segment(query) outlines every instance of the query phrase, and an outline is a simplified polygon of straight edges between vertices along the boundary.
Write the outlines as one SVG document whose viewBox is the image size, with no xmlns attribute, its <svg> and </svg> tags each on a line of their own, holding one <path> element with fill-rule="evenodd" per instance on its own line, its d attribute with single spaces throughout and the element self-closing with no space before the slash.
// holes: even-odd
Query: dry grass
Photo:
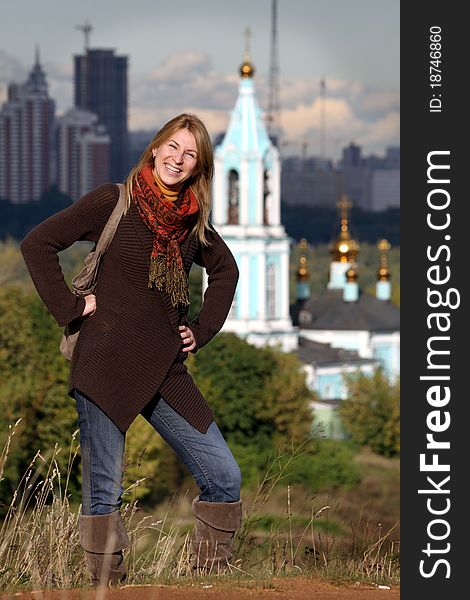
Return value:
<svg viewBox="0 0 470 600">
<path fill-rule="evenodd" d="M 238 554 L 247 570 L 260 576 L 277 576 L 295 573 L 316 574 L 337 581 L 364 581 L 378 584 L 399 582 L 399 561 L 398 520 L 393 520 L 386 528 L 379 522 L 376 511 L 354 510 L 358 501 L 365 502 L 367 492 L 341 491 L 341 502 L 328 495 L 307 494 L 300 486 L 278 486 L 290 464 L 303 449 L 292 449 L 288 463 L 274 459 L 254 496 L 239 537 Z M 374 469 L 377 463 L 367 452 L 359 459 L 364 465 L 365 480 L 369 481 L 371 464 Z M 396 477 L 391 477 L 391 487 L 396 486 Z M 380 468 L 384 471 L 385 463 L 380 459 Z M 391 511 L 392 519 L 396 514 L 396 507 Z"/>
<path fill-rule="evenodd" d="M 334 502 L 322 502 L 315 496 L 304 498 L 299 496 L 297 488 L 279 486 L 291 462 L 304 450 L 292 447 L 288 461 L 275 457 L 256 490 L 245 497 L 245 519 L 237 537 L 236 558 L 231 566 L 231 577 L 240 580 L 267 581 L 275 575 L 316 574 L 334 580 L 370 581 L 376 583 L 397 583 L 399 568 L 399 542 L 391 538 L 396 528 L 371 527 L 364 517 L 348 532 L 347 552 L 342 541 L 345 533 L 338 524 Z M 68 470 L 63 479 L 57 464 L 57 456 L 62 449 L 56 447 L 48 454 L 37 452 L 16 489 L 0 528 L 0 589 L 7 590 L 22 588 L 36 589 L 81 587 L 89 584 L 83 552 L 79 544 L 78 521 L 80 507 L 74 510 L 68 503 L 69 474 L 77 456 L 78 445 L 75 433 L 68 450 Z M 129 584 L 155 583 L 155 581 L 176 582 L 191 575 L 189 565 L 191 520 L 189 498 L 183 493 L 157 509 L 162 519 L 157 519 L 151 514 L 145 514 L 136 501 L 123 505 L 122 514 L 132 543 L 125 552 Z M 6 444 L 0 455 L 0 485 L 12 440 L 18 424 L 11 426 Z M 284 499 L 284 507 L 277 506 L 277 514 L 269 514 L 269 507 L 275 497 Z"/>
</svg>

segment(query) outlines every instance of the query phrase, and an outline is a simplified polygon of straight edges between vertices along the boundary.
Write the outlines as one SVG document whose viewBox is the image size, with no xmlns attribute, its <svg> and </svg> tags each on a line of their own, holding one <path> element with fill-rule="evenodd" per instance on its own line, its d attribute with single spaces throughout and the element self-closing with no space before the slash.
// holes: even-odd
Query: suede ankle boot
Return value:
<svg viewBox="0 0 470 600">
<path fill-rule="evenodd" d="M 214 502 L 200 501 L 195 497 L 192 506 L 193 513 L 195 517 L 195 525 L 192 538 L 192 559 L 191 564 L 192 570 L 198 574 L 216 574 L 226 571 L 233 556 L 233 545 L 235 534 L 241 525 L 242 515 L 242 501 L 232 502 Z"/>
<path fill-rule="evenodd" d="M 117 586 L 125 581 L 127 574 L 122 552 L 129 544 L 129 540 L 119 510 L 108 514 L 88 516 L 80 515 L 79 521 L 80 539 L 81 545 L 85 551 L 86 560 L 91 578 L 92 587 L 104 587 Z"/>
</svg>

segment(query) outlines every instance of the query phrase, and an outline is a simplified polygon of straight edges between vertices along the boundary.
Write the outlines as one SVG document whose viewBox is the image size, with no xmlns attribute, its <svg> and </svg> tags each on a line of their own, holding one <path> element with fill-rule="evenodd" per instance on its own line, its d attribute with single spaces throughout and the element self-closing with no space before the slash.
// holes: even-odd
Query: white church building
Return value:
<svg viewBox="0 0 470 600">
<path fill-rule="evenodd" d="M 215 149 L 215 171 L 214 180 L 212 222 L 231 250 L 237 262 L 240 272 L 239 282 L 231 311 L 223 328 L 224 332 L 234 332 L 256 346 L 279 345 L 285 352 L 296 350 L 298 345 L 298 329 L 293 326 L 289 310 L 289 267 L 290 241 L 280 221 L 280 161 L 279 152 L 269 138 L 261 110 L 257 104 L 253 80 L 254 68 L 247 55 L 240 69 L 240 82 L 237 102 L 231 114 L 229 126 L 222 141 Z"/>
</svg>

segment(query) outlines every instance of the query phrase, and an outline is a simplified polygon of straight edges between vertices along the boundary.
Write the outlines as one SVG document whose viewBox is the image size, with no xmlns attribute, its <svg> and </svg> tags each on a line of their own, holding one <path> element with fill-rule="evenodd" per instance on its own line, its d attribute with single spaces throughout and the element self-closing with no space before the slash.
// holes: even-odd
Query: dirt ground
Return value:
<svg viewBox="0 0 470 600">
<path fill-rule="evenodd" d="M 370 585 L 358 584 L 336 585 L 316 579 L 296 577 L 294 578 L 275 578 L 263 587 L 239 587 L 200 582 L 180 587 L 159 585 L 155 586 L 127 586 L 117 589 L 96 591 L 89 589 L 56 590 L 52 591 L 19 592 L 1 595 L 1 600 L 255 600 L 394 600 L 399 600 L 400 592 L 398 588 L 384 589 Z"/>
</svg>

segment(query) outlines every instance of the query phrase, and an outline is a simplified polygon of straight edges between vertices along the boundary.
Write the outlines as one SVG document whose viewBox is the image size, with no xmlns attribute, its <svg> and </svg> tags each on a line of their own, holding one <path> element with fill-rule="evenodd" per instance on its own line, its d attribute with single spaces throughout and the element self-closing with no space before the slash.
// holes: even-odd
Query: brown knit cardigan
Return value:
<svg viewBox="0 0 470 600">
<path fill-rule="evenodd" d="M 208 276 L 208 284 L 199 315 L 189 325 L 187 320 L 187 308 L 179 310 L 173 307 L 168 294 L 147 286 L 153 236 L 132 204 L 121 221 L 101 265 L 96 294 L 97 308 L 94 314 L 85 318 L 71 362 L 68 393 L 72 398 L 74 388 L 91 398 L 124 433 L 135 418 L 152 399 L 163 396 L 170 405 L 198 430 L 205 432 L 212 421 L 213 412 L 190 376 L 184 363 L 187 353 L 181 351 L 182 341 L 178 329 L 179 324 L 187 324 L 193 332 L 197 345 L 193 353 L 203 346 L 221 329 L 231 306 L 238 278 L 237 265 L 230 251 L 220 236 L 213 230 L 206 231 L 210 246 L 201 245 L 195 236 L 190 236 L 180 246 L 187 275 L 193 263 L 206 268 Z M 25 261 L 39 295 L 59 325 L 63 326 L 82 314 L 85 301 L 72 293 L 64 279 L 57 253 L 79 240 L 97 241 L 119 196 L 119 188 L 113 184 L 105 184 L 87 194 L 68 208 L 53 215 L 37 226 L 25 237 L 20 246 Z"/>
</svg>

